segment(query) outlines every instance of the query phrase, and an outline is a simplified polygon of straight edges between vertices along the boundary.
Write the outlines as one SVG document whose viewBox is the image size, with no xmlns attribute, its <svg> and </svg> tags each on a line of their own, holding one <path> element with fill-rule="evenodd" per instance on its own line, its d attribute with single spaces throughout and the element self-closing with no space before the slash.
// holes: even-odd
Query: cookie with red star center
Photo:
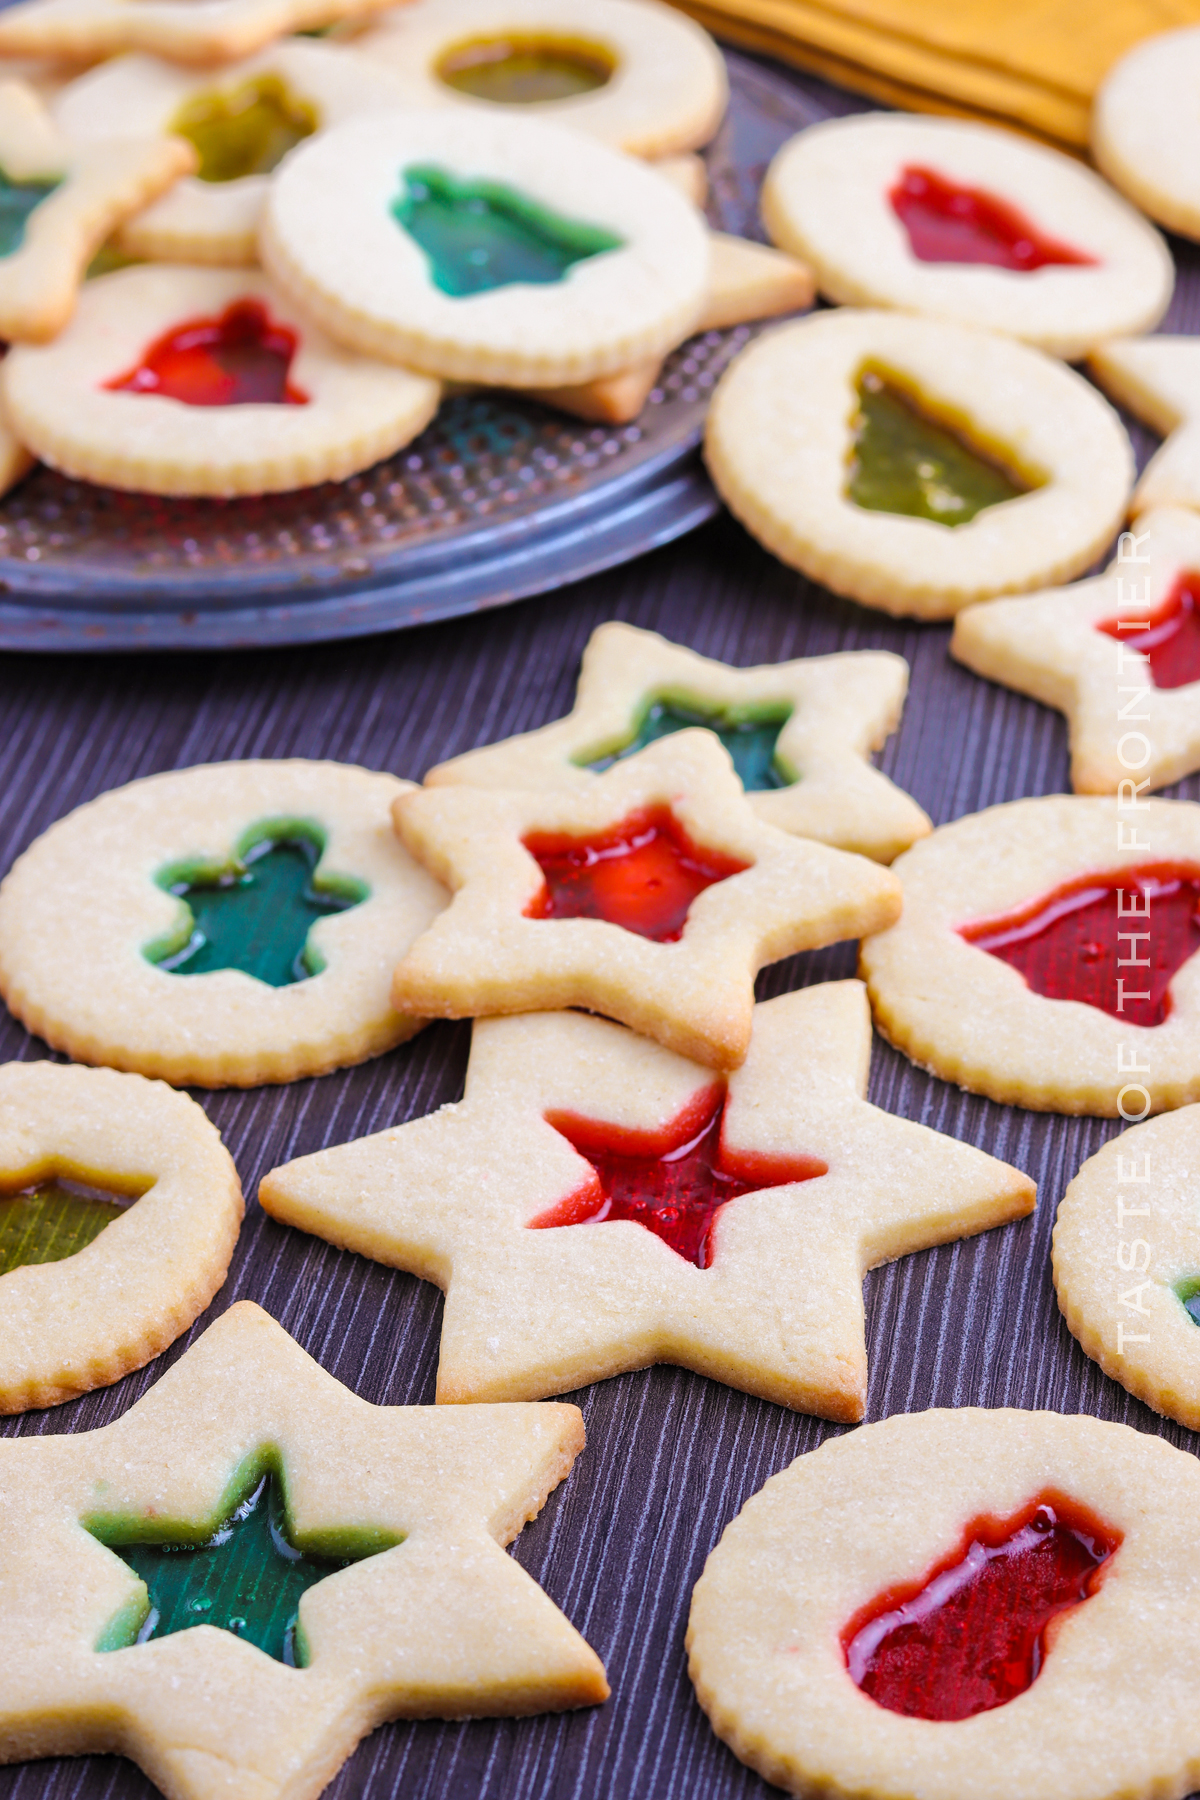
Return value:
<svg viewBox="0 0 1200 1800">
<path fill-rule="evenodd" d="M 862 1273 L 878 1263 L 1021 1217 L 1034 1207 L 1034 1185 L 1021 1173 L 967 1145 L 884 1113 L 865 1101 L 872 1031 L 862 986 L 848 981 L 802 990 L 756 1006 L 750 1055 L 728 1082 L 616 1024 L 570 1012 L 476 1023 L 464 1099 L 423 1119 L 293 1161 L 264 1178 L 259 1201 L 273 1217 L 439 1283 L 446 1291 L 437 1388 L 439 1402 L 551 1395 L 657 1361 L 674 1362 L 781 1404 L 847 1421 L 862 1418 L 867 1386 Z"/>
</svg>

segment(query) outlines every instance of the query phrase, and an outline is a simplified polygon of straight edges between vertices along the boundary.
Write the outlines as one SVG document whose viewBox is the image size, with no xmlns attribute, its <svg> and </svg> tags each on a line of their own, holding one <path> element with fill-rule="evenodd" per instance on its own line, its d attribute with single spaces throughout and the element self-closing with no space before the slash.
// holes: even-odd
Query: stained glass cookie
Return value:
<svg viewBox="0 0 1200 1800">
<path fill-rule="evenodd" d="M 455 1018 L 581 1007 L 611 1016 L 683 1055 L 720 1070 L 740 1067 L 751 1042 L 754 978 L 760 966 L 798 951 L 880 929 L 899 914 L 900 886 L 892 875 L 867 859 L 786 835 L 754 814 L 727 750 L 706 730 L 684 730 L 616 764 L 583 791 L 478 789 L 459 785 L 420 789 L 400 795 L 392 813 L 402 842 L 452 893 L 451 905 L 396 963 L 393 1004 L 414 1013 Z"/>
<path fill-rule="evenodd" d="M 350 766 L 294 760 L 212 764 L 148 777 L 88 802 L 50 828 L 20 857 L 0 887 L 0 992 L 24 1025 L 78 1060 L 136 1070 L 181 1084 L 246 1086 L 316 1074 L 372 1057 L 413 1035 L 422 1021 L 391 1009 L 388 990 L 392 962 L 438 914 L 447 896 L 395 841 L 387 809 L 411 784 Z"/>
<path fill-rule="evenodd" d="M 772 240 L 812 265 L 822 293 L 841 304 L 894 307 L 1014 335 L 1064 358 L 1076 359 L 1110 337 L 1150 330 L 1162 316 L 1173 292 L 1174 266 L 1161 236 L 1133 207 L 1078 161 L 1013 133 L 971 122 L 874 113 L 824 121 L 791 139 L 775 157 L 763 185 L 762 212 Z"/>
<path fill-rule="evenodd" d="M 905 892 L 900 923 L 864 942 L 860 956 L 879 1030 L 918 1064 L 972 1092 L 1031 1109 L 1138 1119 L 1200 1098 L 1200 805 L 1139 797 L 1135 766 L 1117 799 L 1054 797 L 1020 800 L 959 819 L 914 846 L 894 865 Z M 1148 740 L 1132 725 L 1118 752 L 1136 766 Z"/>
<path fill-rule="evenodd" d="M 227 496 L 285 491 L 343 477 L 369 466 L 411 440 L 433 416 L 441 394 L 438 382 L 336 345 L 260 272 L 163 265 L 126 268 L 87 283 L 72 323 L 52 345 L 15 347 L 0 367 L 5 403 L 14 431 L 43 461 L 73 477 L 154 494 Z"/>
<path fill-rule="evenodd" d="M 687 1639 L 692 1683 L 715 1731 L 742 1761 L 788 1792 L 837 1800 L 1061 1800 L 1124 1800 L 1124 1796 L 1188 1792 L 1199 1754 L 1200 1653 L 1187 1633 L 1164 1634 L 1164 1624 L 1200 1600 L 1194 1521 L 1200 1498 L 1196 1458 L 1149 1434 L 1084 1416 L 962 1408 L 896 1416 L 826 1442 L 768 1481 L 726 1529 L 693 1592 Z"/>
<path fill-rule="evenodd" d="M 396 71 L 408 106 L 519 110 L 593 136 L 633 155 L 656 158 L 691 150 L 710 141 L 727 105 L 727 79 L 721 53 L 706 31 L 679 13 L 652 0 L 420 0 L 394 9 L 355 46 Z"/>
<path fill-rule="evenodd" d="M 909 682 L 904 658 L 885 652 L 846 652 L 739 670 L 703 657 L 654 633 L 612 620 L 595 630 L 583 654 L 574 708 L 566 718 L 497 744 L 473 750 L 429 770 L 425 784 L 587 791 L 598 773 L 661 738 L 698 725 L 715 733 L 728 751 L 755 813 L 777 828 L 888 862 L 931 828 L 925 813 L 866 760 L 897 727 Z"/>
<path fill-rule="evenodd" d="M 196 160 L 191 147 L 179 139 L 133 133 L 87 149 L 68 140 L 55 124 L 39 95 L 19 82 L 0 80 L 0 339 L 41 342 L 54 337 L 70 318 L 92 257 L 117 226 L 191 170 Z"/>
<path fill-rule="evenodd" d="M 292 1162 L 263 1179 L 259 1201 L 276 1218 L 437 1282 L 447 1290 L 438 1371 L 438 1401 L 525 1399 L 557 1393 L 658 1361 L 674 1362 L 783 1405 L 845 1421 L 862 1418 L 868 1381 L 861 1285 L 869 1266 L 1024 1216 L 1035 1204 L 1032 1181 L 980 1151 L 872 1107 L 864 1099 L 872 1040 L 868 1007 L 859 982 L 805 988 L 755 1007 L 749 1057 L 728 1081 L 609 1021 L 566 1012 L 475 1023 L 464 1100 L 426 1118 Z"/>
<path fill-rule="evenodd" d="M 391 0 L 18 0 L 0 17 L 0 56 L 62 58 L 87 65 L 128 51 L 142 51 L 185 64 L 211 66 L 247 57 L 284 35 L 315 30 L 382 11 Z"/>
<path fill-rule="evenodd" d="M 516 386 L 553 387 L 621 371 L 680 343 L 702 311 L 709 278 L 708 232 L 695 208 L 667 182 L 636 161 L 575 133 L 519 117 L 444 110 L 393 114 L 343 125 L 298 148 L 270 185 L 260 244 L 263 260 L 282 287 L 335 337 L 359 350 L 449 378 Z"/>
<path fill-rule="evenodd" d="M 820 313 L 766 335 L 737 355 L 716 388 L 707 423 L 706 458 L 714 481 L 733 513 L 774 555 L 839 593 L 902 617 L 945 618 L 974 601 L 1070 579 L 1096 561 L 1121 525 L 1133 477 L 1132 451 L 1122 425 L 1093 387 L 1062 364 L 1011 338 L 898 312 L 844 310 Z"/>
<path fill-rule="evenodd" d="M 1103 576 L 1026 597 L 991 601 L 958 614 L 951 643 L 952 655 L 978 674 L 1027 694 L 1066 713 L 1070 735 L 1072 786 L 1079 793 L 1125 793 L 1153 791 L 1200 769 L 1200 516 L 1181 508 L 1162 508 L 1142 516 L 1136 532 L 1121 535 L 1117 557 Z M 1136 720 L 1141 737 L 1124 746 L 1122 719 Z"/>
<path fill-rule="evenodd" d="M 197 155 L 197 170 L 123 225 L 119 247 L 131 258 L 210 264 L 253 265 L 257 260 L 257 228 L 270 174 L 297 143 L 337 123 L 397 103 L 397 85 L 387 72 L 348 49 L 296 38 L 282 40 L 249 60 L 202 73 L 144 54 L 131 54 L 107 61 L 71 83 L 55 98 L 54 115 L 61 128 L 76 142 L 96 144 L 131 133 L 173 135 L 190 142 Z"/>
<path fill-rule="evenodd" d="M 1159 32 L 1136 44 L 1111 68 L 1095 94 L 1091 118 L 1091 148 L 1097 164 L 1110 181 L 1149 216 L 1171 230 L 1194 239 L 1200 237 L 1200 125 L 1193 97 L 1200 78 L 1200 28 L 1194 26 Z"/>
<path fill-rule="evenodd" d="M 223 1285 L 244 1209 L 236 1169 L 214 1126 L 190 1098 L 140 1076 L 43 1062 L 0 1066 L 0 1413 L 59 1404 L 141 1367 L 189 1327 Z"/>
<path fill-rule="evenodd" d="M 0 1442 L 0 1525 L 8 1545 L 0 1591 L 0 1760 L 95 1752 L 126 1754 L 173 1800 L 208 1800 L 221 1791 L 262 1800 L 315 1800 L 362 1738 L 388 1719 L 520 1715 L 597 1704 L 609 1694 L 600 1660 L 540 1587 L 504 1550 L 569 1472 L 585 1441 L 579 1409 L 566 1404 L 439 1408 L 368 1405 L 327 1374 L 258 1306 L 240 1301 L 130 1410 L 104 1429 Z"/>
<path fill-rule="evenodd" d="M 1200 1106 L 1193 1105 L 1128 1129 L 1086 1161 L 1067 1189 L 1059 1208 L 1053 1243 L 1054 1280 L 1061 1309 L 1074 1336 L 1105 1373 L 1151 1407 L 1194 1430 L 1200 1425 L 1200 1243 L 1195 1202 L 1196 1172 L 1200 1164 Z"/>
<path fill-rule="evenodd" d="M 1154 507 L 1181 506 L 1200 510 L 1200 340 L 1194 337 L 1163 334 L 1141 339 L 1118 340 L 1100 347 L 1088 360 L 1089 369 L 1101 386 L 1121 405 L 1166 439 L 1143 470 L 1135 488 L 1129 509 L 1134 517 Z"/>
</svg>

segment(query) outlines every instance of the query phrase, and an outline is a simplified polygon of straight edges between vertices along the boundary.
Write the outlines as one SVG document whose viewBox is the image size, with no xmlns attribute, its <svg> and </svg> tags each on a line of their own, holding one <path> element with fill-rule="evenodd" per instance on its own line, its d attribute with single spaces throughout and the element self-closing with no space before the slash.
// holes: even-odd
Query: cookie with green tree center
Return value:
<svg viewBox="0 0 1200 1800">
<path fill-rule="evenodd" d="M 0 992 L 23 1024 L 78 1060 L 132 1069 L 182 1084 L 250 1086 L 316 1074 L 372 1057 L 413 1035 L 423 1021 L 394 1010 L 389 999 L 390 967 L 397 951 L 422 932 L 446 903 L 446 893 L 394 840 L 387 808 L 411 784 L 343 764 L 283 760 L 210 765 L 152 776 L 98 797 L 51 827 L 20 857 L 0 887 Z"/>
</svg>

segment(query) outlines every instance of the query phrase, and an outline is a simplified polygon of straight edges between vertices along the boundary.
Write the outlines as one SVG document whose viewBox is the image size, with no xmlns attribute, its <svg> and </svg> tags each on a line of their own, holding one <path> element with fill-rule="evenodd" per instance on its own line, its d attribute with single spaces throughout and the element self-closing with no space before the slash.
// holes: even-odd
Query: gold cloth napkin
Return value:
<svg viewBox="0 0 1200 1800">
<path fill-rule="evenodd" d="M 1086 146 L 1091 98 L 1105 73 L 1133 43 L 1153 33 L 1200 22 L 1200 0 L 675 0 L 716 36 L 770 54 L 854 90 L 905 109 L 982 117 L 1015 125 L 1074 148 Z"/>
</svg>

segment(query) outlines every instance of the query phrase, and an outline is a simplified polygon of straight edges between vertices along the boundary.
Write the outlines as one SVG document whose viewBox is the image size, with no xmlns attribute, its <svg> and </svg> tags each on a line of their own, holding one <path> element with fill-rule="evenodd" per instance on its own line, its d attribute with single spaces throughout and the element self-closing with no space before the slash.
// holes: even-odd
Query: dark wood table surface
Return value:
<svg viewBox="0 0 1200 1800">
<path fill-rule="evenodd" d="M 837 599 L 776 562 L 724 515 L 688 538 L 616 571 L 504 610 L 386 637 L 266 654 L 0 659 L 0 870 L 52 821 L 103 790 L 160 770 L 237 757 L 326 756 L 415 778 L 447 756 L 554 719 L 570 708 L 579 656 L 595 625 L 623 618 L 736 665 L 880 646 L 906 656 L 913 678 L 903 722 L 878 761 L 940 824 L 1006 799 L 1069 791 L 1066 731 L 1060 715 L 973 676 L 948 658 L 949 627 L 903 623 Z M 683 1642 L 691 1588 L 726 1524 L 768 1477 L 839 1429 L 671 1367 L 657 1367 L 580 1391 L 588 1449 L 513 1552 L 603 1657 L 614 1693 L 603 1709 L 523 1720 L 391 1725 L 369 1737 L 327 1790 L 329 1800 L 404 1794 L 406 1800 L 652 1800 L 727 1800 L 775 1793 L 712 1736 L 687 1679 Z M 1086 1358 L 1065 1327 L 1054 1298 L 1048 1252 L 1056 1208 L 1069 1179 L 1116 1128 L 1115 1122 L 1034 1114 L 968 1096 L 918 1070 L 877 1038 L 869 1092 L 875 1104 L 970 1142 L 1025 1169 L 1039 1184 L 1037 1214 L 1022 1223 L 903 1260 L 868 1276 L 869 1419 L 936 1406 L 1034 1407 L 1120 1420 L 1196 1452 L 1200 1440 L 1134 1401 Z M 248 1200 L 247 1218 L 226 1285 L 189 1334 L 143 1371 L 67 1406 L 2 1422 L 5 1435 L 86 1430 L 121 1415 L 231 1301 L 249 1297 L 268 1309 L 329 1372 L 372 1403 L 432 1403 L 442 1299 L 435 1288 L 272 1222 L 254 1202 L 259 1176 L 283 1160 L 424 1114 L 461 1094 L 470 1032 L 466 1024 L 435 1024 L 402 1048 L 362 1067 L 280 1088 L 198 1095 L 236 1160 Z M 147 1800 L 158 1791 L 128 1761 L 91 1757 L 0 1769 L 0 1800 Z M 855 973 L 856 946 L 845 944 L 775 965 L 760 977 L 760 997 Z M 1200 330 L 1200 253 L 1175 242 L 1182 279 L 1165 330 Z M 0 1011 L 0 1056 L 33 1060 L 48 1051 Z M 1200 776 L 1165 792 L 1200 799 Z M 1154 440 L 1134 433 L 1143 460 Z"/>
</svg>

